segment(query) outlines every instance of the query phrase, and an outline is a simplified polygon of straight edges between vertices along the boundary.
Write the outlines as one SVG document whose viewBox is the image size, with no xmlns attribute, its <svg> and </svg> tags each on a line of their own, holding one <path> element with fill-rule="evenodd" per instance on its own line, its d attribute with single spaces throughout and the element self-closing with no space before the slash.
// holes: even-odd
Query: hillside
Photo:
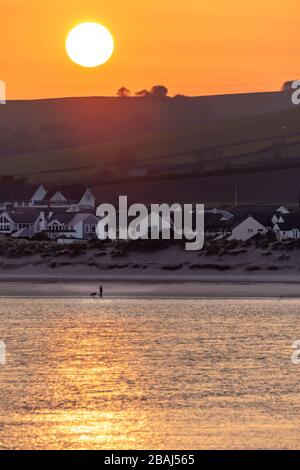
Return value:
<svg viewBox="0 0 300 470">
<path fill-rule="evenodd" d="M 83 98 L 12 102 L 0 107 L 0 177 L 22 177 L 32 182 L 61 184 L 65 182 L 79 182 L 92 186 L 99 200 L 115 200 L 119 194 L 127 194 L 132 201 L 177 201 L 233 204 L 237 185 L 241 203 L 297 203 L 299 198 L 298 184 L 300 163 L 300 109 L 291 105 L 288 93 L 259 93 L 255 94 L 170 99 L 126 98 Z"/>
<path fill-rule="evenodd" d="M 289 110 L 245 117 L 209 120 L 200 124 L 179 129 L 148 133 L 96 144 L 61 149 L 2 156 L 0 160 L 0 175 L 13 175 L 19 177 L 26 177 L 32 181 L 51 181 L 56 182 L 68 181 L 94 183 L 124 179 L 134 176 L 158 177 L 164 175 L 204 174 L 219 171 L 248 170 L 263 166 L 273 169 L 291 163 L 298 167 L 300 163 L 300 110 L 294 108 Z"/>
<path fill-rule="evenodd" d="M 259 93 L 200 97 L 154 98 L 116 98 L 110 97 L 72 98 L 29 101 L 10 101 L 4 106 L 0 106 L 0 155 L 4 155 L 74 147 L 125 139 L 160 132 L 173 132 L 179 129 L 185 129 L 221 119 L 238 118 L 282 111 L 292 108 L 289 93 Z"/>
</svg>

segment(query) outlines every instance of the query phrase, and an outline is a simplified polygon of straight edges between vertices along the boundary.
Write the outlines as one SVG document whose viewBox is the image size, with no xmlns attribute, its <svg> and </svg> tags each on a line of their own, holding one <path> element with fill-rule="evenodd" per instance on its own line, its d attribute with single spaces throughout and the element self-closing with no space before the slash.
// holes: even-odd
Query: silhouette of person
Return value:
<svg viewBox="0 0 300 470">
<path fill-rule="evenodd" d="M 99 297 L 102 298 L 103 298 L 103 289 L 102 285 L 100 285 L 99 290 Z"/>
</svg>

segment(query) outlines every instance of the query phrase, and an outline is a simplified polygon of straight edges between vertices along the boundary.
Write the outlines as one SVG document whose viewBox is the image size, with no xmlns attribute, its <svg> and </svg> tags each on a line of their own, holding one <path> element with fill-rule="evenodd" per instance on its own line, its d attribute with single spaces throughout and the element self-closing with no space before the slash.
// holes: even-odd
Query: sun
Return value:
<svg viewBox="0 0 300 470">
<path fill-rule="evenodd" d="M 73 62 L 84 67 L 97 67 L 107 62 L 113 53 L 114 49 L 114 41 L 112 35 L 105 27 L 100 24 L 91 22 L 90 22 L 80 24 L 70 31 L 67 37 L 66 44 L 66 48 L 68 55 Z"/>
</svg>

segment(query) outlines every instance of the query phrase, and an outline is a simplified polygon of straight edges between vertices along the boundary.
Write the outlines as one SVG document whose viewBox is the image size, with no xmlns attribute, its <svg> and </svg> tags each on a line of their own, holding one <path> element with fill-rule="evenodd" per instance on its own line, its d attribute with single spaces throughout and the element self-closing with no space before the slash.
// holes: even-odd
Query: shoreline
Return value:
<svg viewBox="0 0 300 470">
<path fill-rule="evenodd" d="M 73 275 L 65 272 L 55 273 L 44 272 L 38 275 L 34 274 L 32 275 L 27 272 L 21 274 L 15 272 L 11 274 L 0 272 L 0 284 L 13 282 L 32 283 L 40 283 L 45 284 L 56 283 L 94 283 L 108 282 L 115 283 L 147 283 L 151 284 L 156 283 L 160 283 L 164 284 L 175 283 L 183 284 L 190 283 L 213 283 L 230 284 L 234 283 L 241 284 L 258 284 L 262 283 L 283 284 L 287 283 L 298 284 L 300 289 L 300 273 L 292 272 L 278 272 L 270 274 L 265 272 L 255 273 L 243 273 L 239 272 L 233 273 L 222 273 L 208 272 L 200 274 L 187 274 L 186 272 L 170 274 L 151 273 L 142 275 L 135 273 L 130 275 L 128 272 L 109 274 L 101 272 L 91 274 L 85 273 Z"/>
<path fill-rule="evenodd" d="M 112 280 L 99 279 L 95 280 L 87 279 L 66 280 L 58 279 L 28 279 L 22 280 L 12 278 L 8 280 L 0 279 L 0 298 L 41 298 L 82 299 L 94 301 L 101 300 L 89 298 L 92 292 L 98 293 L 99 285 L 103 285 L 104 293 L 104 300 L 115 299 L 196 299 L 280 299 L 295 299 L 300 298 L 300 282 L 272 281 L 253 280 L 239 281 L 220 279 L 214 281 L 208 280 L 185 280 L 181 282 L 170 280 L 127 280 Z"/>
</svg>

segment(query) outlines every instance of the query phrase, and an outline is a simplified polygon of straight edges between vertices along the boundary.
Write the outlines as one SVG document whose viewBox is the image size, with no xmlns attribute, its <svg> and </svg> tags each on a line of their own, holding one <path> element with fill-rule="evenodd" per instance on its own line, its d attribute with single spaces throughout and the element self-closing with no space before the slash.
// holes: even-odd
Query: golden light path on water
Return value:
<svg viewBox="0 0 300 470">
<path fill-rule="evenodd" d="M 96 300 L 47 299 L 1 299 L 0 304 L 0 339 L 5 341 L 7 348 L 7 366 L 0 366 L 0 449 L 140 449 L 267 448 L 295 448 L 300 446 L 300 393 L 299 368 L 291 364 L 292 342 L 300 337 L 300 302 L 296 300 L 139 300 Z"/>
</svg>

